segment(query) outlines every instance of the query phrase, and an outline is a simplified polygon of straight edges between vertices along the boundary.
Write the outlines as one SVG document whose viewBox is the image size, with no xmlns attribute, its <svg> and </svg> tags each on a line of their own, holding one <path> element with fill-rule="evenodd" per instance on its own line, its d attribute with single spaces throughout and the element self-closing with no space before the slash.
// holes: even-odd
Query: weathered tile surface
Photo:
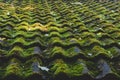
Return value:
<svg viewBox="0 0 120 80">
<path fill-rule="evenodd" d="M 116 2 L 103 2 L 78 0 L 1 0 L 0 5 L 0 80 L 120 80 L 120 1 Z"/>
</svg>

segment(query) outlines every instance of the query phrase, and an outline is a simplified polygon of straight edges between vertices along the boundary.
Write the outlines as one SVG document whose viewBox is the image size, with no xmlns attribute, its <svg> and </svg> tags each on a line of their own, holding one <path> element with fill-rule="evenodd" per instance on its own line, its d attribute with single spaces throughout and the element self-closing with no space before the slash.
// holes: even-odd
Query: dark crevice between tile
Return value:
<svg viewBox="0 0 120 80">
<path fill-rule="evenodd" d="M 14 74 L 10 74 L 11 75 L 4 76 L 6 77 L 2 79 L 4 80 L 24 80 L 22 76 L 18 76 Z"/>
</svg>

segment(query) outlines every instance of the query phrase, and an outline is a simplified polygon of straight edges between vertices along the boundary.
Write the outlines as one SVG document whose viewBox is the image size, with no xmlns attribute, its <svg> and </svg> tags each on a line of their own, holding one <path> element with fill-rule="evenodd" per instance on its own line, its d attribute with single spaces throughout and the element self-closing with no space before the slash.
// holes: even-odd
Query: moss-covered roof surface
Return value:
<svg viewBox="0 0 120 80">
<path fill-rule="evenodd" d="M 88 0 L 89 1 L 79 0 L 23 0 L 1 0 L 0 5 L 0 80 L 120 80 L 120 1 L 116 2 L 111 1 L 109 2 L 100 2 Z"/>
</svg>

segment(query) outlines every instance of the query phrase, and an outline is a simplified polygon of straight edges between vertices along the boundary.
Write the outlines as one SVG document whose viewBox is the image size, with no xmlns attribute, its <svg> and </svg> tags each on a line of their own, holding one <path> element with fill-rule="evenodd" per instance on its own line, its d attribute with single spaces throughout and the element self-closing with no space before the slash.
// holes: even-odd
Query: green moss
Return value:
<svg viewBox="0 0 120 80">
<path fill-rule="evenodd" d="M 84 65 L 82 64 L 78 64 L 76 63 L 72 64 L 68 64 L 63 61 L 64 60 L 59 59 L 57 60 L 56 61 L 54 65 L 50 70 L 55 73 L 53 74 L 55 75 L 59 75 L 59 73 L 64 73 L 68 75 L 70 77 L 74 76 L 78 76 L 82 75 L 82 73 L 84 69 Z"/>
<path fill-rule="evenodd" d="M 61 28 L 53 27 L 52 26 L 47 30 L 52 31 L 59 31 L 60 29 Z"/>
<path fill-rule="evenodd" d="M 106 50 L 110 52 L 108 53 L 110 53 L 115 57 L 119 56 L 120 54 L 119 55 L 120 49 L 116 47 L 113 47 Z"/>
<path fill-rule="evenodd" d="M 17 46 L 15 46 L 9 53 L 8 55 L 17 54 L 23 56 L 23 49 L 21 47 Z"/>
<path fill-rule="evenodd" d="M 80 32 L 83 31 L 89 30 L 84 26 L 80 26 L 79 28 Z"/>
<path fill-rule="evenodd" d="M 105 38 L 102 40 L 102 44 L 105 45 L 110 45 L 116 42 L 112 39 L 110 38 Z"/>
<path fill-rule="evenodd" d="M 103 33 L 100 32 L 96 34 L 97 36 L 96 35 L 97 38 L 102 37 Z"/>
<path fill-rule="evenodd" d="M 92 50 L 93 54 L 96 55 L 101 54 L 105 55 L 109 57 L 113 57 L 113 55 L 111 54 L 112 53 L 99 46 L 94 46 Z"/>
<path fill-rule="evenodd" d="M 43 45 L 45 44 L 43 40 L 39 37 L 36 37 L 34 40 L 34 41 L 27 42 L 25 45 L 27 46 L 36 44 L 40 44 L 42 47 L 46 47 Z"/>
<path fill-rule="evenodd" d="M 67 49 L 67 53 L 69 57 L 72 57 L 79 54 L 80 52 L 81 54 L 81 50 L 77 47 L 74 47 Z"/>
<path fill-rule="evenodd" d="M 101 44 L 101 42 L 95 38 L 84 38 L 86 39 L 81 39 L 83 40 L 79 41 L 82 46 L 89 46 L 93 44 L 99 44 L 97 45 Z"/>
<path fill-rule="evenodd" d="M 69 70 L 67 64 L 60 64 L 59 66 L 54 73 L 56 75 L 60 73 L 67 73 L 65 74 L 69 73 Z"/>
<path fill-rule="evenodd" d="M 24 13 L 19 15 L 20 19 L 25 19 L 30 20 L 30 15 L 29 17 L 30 13 L 26 12 Z M 17 25 L 25 24 L 27 26 L 29 24 L 25 21 L 24 21 L 22 22 L 20 22 L 22 23 Z"/>
<path fill-rule="evenodd" d="M 21 19 L 16 15 L 18 14 L 14 14 L 13 16 L 12 14 L 13 19 L 19 21 Z"/>
<path fill-rule="evenodd" d="M 54 26 L 50 26 L 49 28 L 48 26 L 49 31 L 56 31 L 60 33 L 62 33 L 68 30 L 70 28 L 65 27 L 63 28 L 59 28 L 56 26 L 52 27 Z"/>
<path fill-rule="evenodd" d="M 24 30 L 30 30 L 27 28 L 29 27 L 25 25 L 21 25 L 19 26 L 14 28 L 14 29 L 19 30 L 23 29 Z"/>
<path fill-rule="evenodd" d="M 98 14 L 98 18 L 102 19 L 100 20 L 105 20 L 105 16 L 101 14 L 99 16 Z"/>
<path fill-rule="evenodd" d="M 114 38 L 120 38 L 120 32 L 115 32 L 110 35 L 111 36 Z"/>
<path fill-rule="evenodd" d="M 50 35 L 50 37 L 54 36 L 63 37 L 57 32 L 51 32 Z"/>
<path fill-rule="evenodd" d="M 62 60 L 57 60 L 55 65 L 51 68 L 51 71 L 55 72 L 54 73 L 54 75 L 58 75 L 60 73 L 66 73 L 66 75 L 69 71 L 69 67 L 68 69 L 67 63 L 66 65 Z"/>
<path fill-rule="evenodd" d="M 99 73 L 99 72 L 97 63 L 89 61 L 86 62 L 86 66 L 87 66 L 89 70 L 89 74 L 94 77 L 95 77 L 100 74 Z M 93 66 L 94 66 L 94 67 L 93 68 Z"/>
<path fill-rule="evenodd" d="M 43 38 L 42 34 L 41 34 L 37 32 L 32 33 L 32 32 L 19 31 L 17 31 L 15 35 L 14 36 L 14 37 L 21 36 L 25 37 L 26 38 L 30 38 L 38 36 L 41 38 L 42 36 Z"/>
<path fill-rule="evenodd" d="M 72 76 L 78 76 L 82 75 L 82 74 L 84 67 L 82 64 L 75 64 L 77 65 L 73 65 L 70 69 L 69 75 Z"/>
<path fill-rule="evenodd" d="M 75 38 L 68 38 L 68 45 L 76 43 L 79 43 L 79 40 Z"/>
<path fill-rule="evenodd" d="M 57 47 L 57 46 L 53 48 L 51 52 L 52 54 L 52 56 L 57 55 L 61 55 L 67 57 L 72 57 L 79 54 L 80 52 L 81 54 L 81 50 L 77 47 L 73 47 L 65 50 L 61 47 Z"/>
<path fill-rule="evenodd" d="M 96 36 L 92 33 L 88 32 L 84 32 L 80 35 L 82 39 L 83 38 L 89 37 L 94 38 Z"/>
<path fill-rule="evenodd" d="M 108 27 L 104 29 L 106 31 L 104 32 L 110 33 L 119 31 L 119 29 L 118 28 L 114 28 L 116 27 L 112 25 L 107 25 Z"/>
<path fill-rule="evenodd" d="M 16 26 L 15 25 L 14 22 L 9 21 L 4 23 L 0 26 L 4 26 L 9 25 L 12 27 Z"/>
<path fill-rule="evenodd" d="M 7 51 L 0 49 L 0 55 L 5 54 L 7 54 Z"/>
<path fill-rule="evenodd" d="M 103 48 L 99 46 L 94 46 L 92 50 L 93 53 L 106 53 L 106 50 Z"/>
<path fill-rule="evenodd" d="M 18 43 L 22 43 L 23 45 L 27 45 L 28 44 L 25 40 L 24 38 L 20 37 L 18 38 L 17 38 L 11 43 L 13 44 Z"/>
<path fill-rule="evenodd" d="M 15 35 L 15 36 L 20 35 L 24 35 L 22 36 L 27 35 L 27 33 L 23 31 L 18 31 Z"/>
<path fill-rule="evenodd" d="M 72 35 L 74 35 L 70 32 L 68 31 L 62 34 L 62 36 L 66 38 Z"/>
<path fill-rule="evenodd" d="M 9 31 L 5 31 L 2 33 L 1 34 L 7 37 L 11 37 L 11 32 Z"/>
<path fill-rule="evenodd" d="M 40 37 L 37 37 L 33 40 L 35 41 L 28 41 L 30 40 L 26 41 L 28 40 L 24 41 L 26 40 L 22 37 L 18 37 L 20 38 L 16 38 L 13 42 L 12 40 L 8 42 L 11 42 L 11 45 L 16 44 L 20 44 L 24 46 L 27 46 L 32 45 L 37 43 L 38 44 L 39 44 L 43 46 L 43 42 L 44 43 L 41 39 Z"/>
<path fill-rule="evenodd" d="M 17 26 L 28 26 L 30 25 L 26 22 L 22 22 Z"/>
<path fill-rule="evenodd" d="M 51 42 L 54 43 L 58 42 L 62 43 L 62 42 L 59 37 L 53 37 L 49 40 L 50 44 Z"/>
<path fill-rule="evenodd" d="M 34 50 L 34 47 L 30 48 L 29 48 L 25 50 L 24 51 L 24 57 L 31 56 Z"/>
<path fill-rule="evenodd" d="M 50 52 L 52 53 L 51 56 L 58 55 L 58 54 L 66 56 L 67 55 L 65 51 L 62 47 L 56 47 L 58 46 L 54 47 L 52 51 Z"/>
<path fill-rule="evenodd" d="M 10 64 L 7 66 L 5 76 L 12 74 L 19 75 L 17 76 L 22 76 L 22 69 L 19 64 L 21 63 L 16 59 L 14 59 L 16 58 L 12 59 Z"/>
</svg>

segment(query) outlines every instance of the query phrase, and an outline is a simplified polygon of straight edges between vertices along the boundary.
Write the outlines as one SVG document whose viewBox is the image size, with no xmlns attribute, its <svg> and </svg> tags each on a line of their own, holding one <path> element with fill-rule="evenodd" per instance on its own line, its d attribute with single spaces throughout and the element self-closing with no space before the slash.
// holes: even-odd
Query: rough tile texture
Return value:
<svg viewBox="0 0 120 80">
<path fill-rule="evenodd" d="M 88 0 L 87 1 L 81 0 L 24 0 L 1 0 L 0 5 L 0 80 L 120 80 L 120 1 L 116 2 L 100 2 Z"/>
</svg>

